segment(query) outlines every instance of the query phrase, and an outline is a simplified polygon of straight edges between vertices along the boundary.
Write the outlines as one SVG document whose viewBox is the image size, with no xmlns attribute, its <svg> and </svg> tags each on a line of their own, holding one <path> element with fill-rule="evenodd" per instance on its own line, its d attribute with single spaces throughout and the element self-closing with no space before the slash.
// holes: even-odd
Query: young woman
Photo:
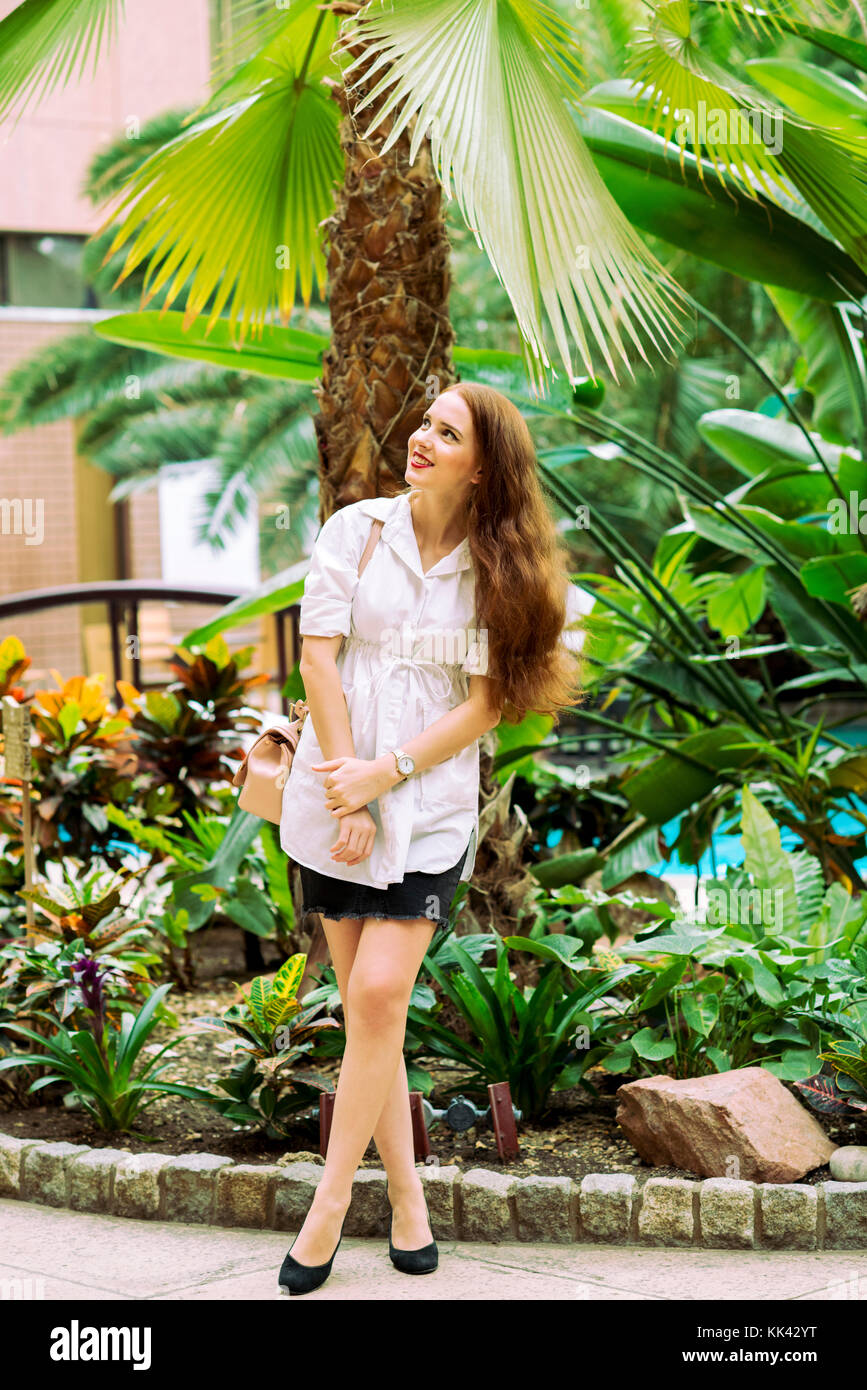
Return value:
<svg viewBox="0 0 867 1390">
<path fill-rule="evenodd" d="M 294 1294 L 317 1288 L 329 1275 L 351 1197 L 354 1176 L 372 1136 L 387 1173 L 392 1216 L 389 1249 L 395 1267 L 414 1274 L 434 1270 L 438 1258 L 414 1153 L 403 1044 L 410 993 L 436 930 L 446 930 L 454 890 L 472 874 L 478 832 L 479 738 L 503 717 L 514 723 L 533 710 L 554 716 L 580 699 L 580 661 L 562 639 L 570 590 L 566 557 L 540 489 L 530 433 L 518 409 L 505 396 L 484 385 L 461 382 L 438 395 L 407 444 L 406 492 L 347 505 L 325 522 L 315 543 L 301 607 L 301 670 L 309 709 L 285 791 L 280 844 L 300 868 L 305 910 L 320 912 L 343 1006 L 347 1039 L 334 1104 L 326 1161 L 310 1210 L 280 1270 L 279 1287 Z M 379 532 L 359 579 L 358 569 L 374 530 Z"/>
</svg>

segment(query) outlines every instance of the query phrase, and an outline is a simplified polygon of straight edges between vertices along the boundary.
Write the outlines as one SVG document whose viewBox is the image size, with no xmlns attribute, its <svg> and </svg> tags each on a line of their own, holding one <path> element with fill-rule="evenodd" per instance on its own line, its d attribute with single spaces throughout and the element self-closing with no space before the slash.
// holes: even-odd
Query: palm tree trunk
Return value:
<svg viewBox="0 0 867 1390">
<path fill-rule="evenodd" d="M 330 92 L 342 110 L 340 137 L 345 159 L 345 178 L 332 215 L 322 223 L 329 242 L 327 261 L 332 342 L 323 359 L 321 383 L 315 390 L 321 411 L 315 420 L 320 458 L 320 521 L 324 521 L 338 508 L 366 497 L 391 496 L 405 487 L 407 438 L 420 423 L 426 405 L 456 379 L 451 354 L 454 337 L 447 306 L 451 283 L 449 243 L 442 208 L 442 190 L 434 172 L 428 141 L 423 141 L 414 164 L 409 164 L 410 130 L 405 131 L 384 156 L 379 152 L 393 126 L 390 117 L 379 124 L 366 142 L 359 137 L 374 117 L 374 106 L 353 117 L 354 108 L 371 88 L 365 81 L 350 97 L 342 85 L 334 84 Z M 331 6 L 337 12 L 353 12 L 361 6 L 341 3 Z M 348 51 L 355 57 L 365 53 L 361 42 Z"/>
</svg>

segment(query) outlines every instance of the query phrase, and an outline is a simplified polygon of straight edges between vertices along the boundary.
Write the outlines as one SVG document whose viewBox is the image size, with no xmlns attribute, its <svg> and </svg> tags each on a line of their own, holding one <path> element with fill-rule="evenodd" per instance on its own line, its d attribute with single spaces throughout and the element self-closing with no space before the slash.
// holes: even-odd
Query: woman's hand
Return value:
<svg viewBox="0 0 867 1390">
<path fill-rule="evenodd" d="M 312 766 L 313 771 L 327 771 L 324 783 L 327 809 L 336 817 L 342 818 L 365 807 L 400 780 L 392 757 L 367 760 L 343 756 Z"/>
<path fill-rule="evenodd" d="M 338 838 L 331 850 L 331 857 L 336 862 L 344 862 L 350 865 L 359 863 L 370 855 L 375 841 L 376 824 L 370 812 L 365 807 L 345 815 L 341 818 Z"/>
</svg>

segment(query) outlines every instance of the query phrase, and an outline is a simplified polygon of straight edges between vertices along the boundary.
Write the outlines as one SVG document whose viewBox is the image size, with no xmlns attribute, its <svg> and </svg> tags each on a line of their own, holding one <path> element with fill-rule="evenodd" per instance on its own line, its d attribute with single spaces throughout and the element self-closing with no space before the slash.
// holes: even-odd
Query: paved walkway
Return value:
<svg viewBox="0 0 867 1390">
<path fill-rule="evenodd" d="M 623 1300 L 867 1300 L 867 1252 L 747 1252 L 601 1247 L 593 1245 L 501 1244 L 439 1242 L 440 1264 L 435 1274 L 413 1277 L 396 1272 L 388 1259 L 387 1241 L 345 1237 L 326 1285 L 306 1297 L 311 1300 L 433 1301 L 502 1300 L 614 1301 Z M 276 1273 L 293 1238 L 292 1234 L 143 1221 L 50 1208 L 6 1199 L 0 1201 L 0 1296 L 45 1299 L 256 1300 L 281 1298 L 276 1285 Z"/>
</svg>

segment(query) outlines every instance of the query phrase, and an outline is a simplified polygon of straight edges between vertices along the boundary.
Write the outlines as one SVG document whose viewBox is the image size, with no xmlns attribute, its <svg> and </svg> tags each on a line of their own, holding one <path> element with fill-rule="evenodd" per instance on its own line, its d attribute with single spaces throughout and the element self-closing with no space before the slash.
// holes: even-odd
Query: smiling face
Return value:
<svg viewBox="0 0 867 1390">
<path fill-rule="evenodd" d="M 453 390 L 443 393 L 431 403 L 419 427 L 410 437 L 408 443 L 408 459 L 405 479 L 410 486 L 448 495 L 468 495 L 482 474 L 476 463 L 474 431 L 470 409 L 460 394 Z"/>
</svg>

